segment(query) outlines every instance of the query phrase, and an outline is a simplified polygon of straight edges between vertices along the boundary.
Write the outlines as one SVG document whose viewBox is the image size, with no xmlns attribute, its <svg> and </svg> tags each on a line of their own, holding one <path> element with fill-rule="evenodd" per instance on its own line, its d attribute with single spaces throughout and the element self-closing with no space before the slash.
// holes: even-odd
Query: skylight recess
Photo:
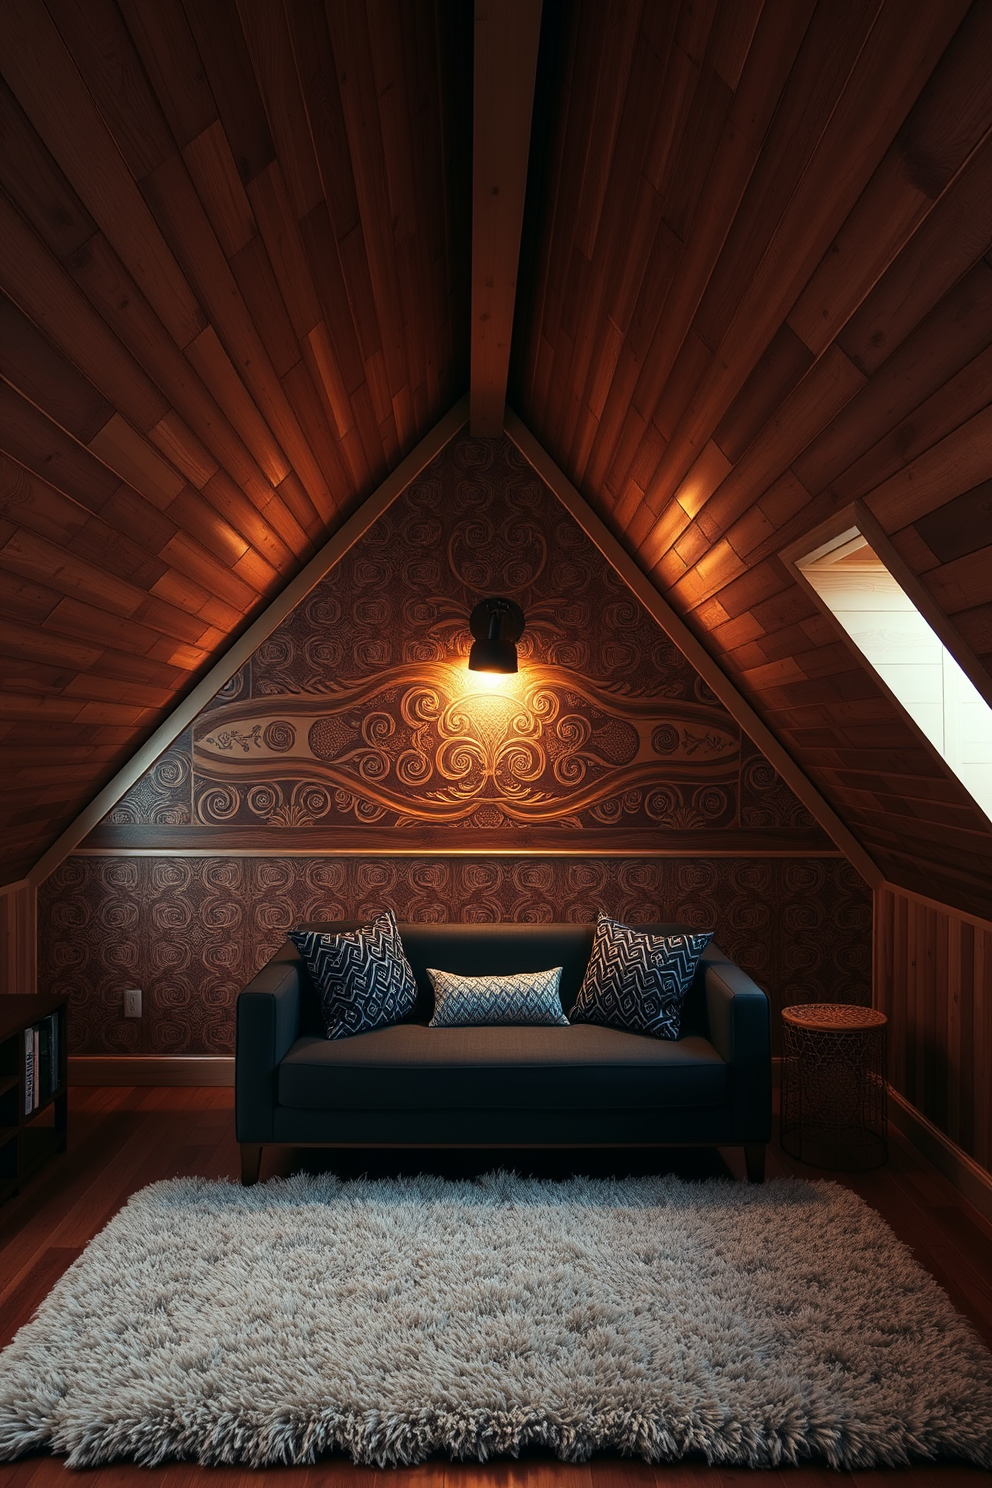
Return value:
<svg viewBox="0 0 992 1488">
<path fill-rule="evenodd" d="M 796 562 L 796 566 L 891 692 L 949 766 L 988 818 L 992 819 L 992 709 L 884 563 L 857 529 L 851 529 Z"/>
</svg>

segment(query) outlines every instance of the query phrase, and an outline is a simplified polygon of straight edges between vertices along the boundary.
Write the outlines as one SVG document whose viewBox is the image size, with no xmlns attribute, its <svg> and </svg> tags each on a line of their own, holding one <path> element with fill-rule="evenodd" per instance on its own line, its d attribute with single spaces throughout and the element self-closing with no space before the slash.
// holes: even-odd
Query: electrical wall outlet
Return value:
<svg viewBox="0 0 992 1488">
<path fill-rule="evenodd" d="M 124 1018 L 140 1018 L 142 1014 L 142 989 L 129 989 L 124 991 Z"/>
</svg>

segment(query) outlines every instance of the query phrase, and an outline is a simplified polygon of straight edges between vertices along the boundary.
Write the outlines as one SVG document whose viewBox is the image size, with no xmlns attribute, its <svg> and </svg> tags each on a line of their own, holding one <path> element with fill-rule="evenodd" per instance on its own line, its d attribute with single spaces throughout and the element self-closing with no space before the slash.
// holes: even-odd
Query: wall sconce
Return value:
<svg viewBox="0 0 992 1488">
<path fill-rule="evenodd" d="M 468 669 L 477 672 L 504 674 L 515 674 L 518 670 L 516 643 L 523 631 L 525 623 L 523 611 L 514 601 L 501 597 L 491 597 L 475 605 L 470 618 L 470 628 L 474 641 L 469 654 Z"/>
</svg>

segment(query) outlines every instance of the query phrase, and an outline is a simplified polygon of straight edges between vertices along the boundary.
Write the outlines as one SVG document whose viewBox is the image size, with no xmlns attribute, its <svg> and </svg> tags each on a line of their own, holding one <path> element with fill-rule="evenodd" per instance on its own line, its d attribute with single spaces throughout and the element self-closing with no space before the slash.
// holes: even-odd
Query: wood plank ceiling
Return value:
<svg viewBox="0 0 992 1488">
<path fill-rule="evenodd" d="M 696 0 L 690 4 L 585 5 L 560 11 L 537 84 L 544 115 L 534 142 L 531 191 L 509 397 L 547 451 L 575 483 L 893 881 L 975 912 L 992 916 L 992 836 L 986 819 L 786 569 L 777 552 L 859 497 L 992 676 L 992 68 L 992 4 L 907 0 Z"/>
<path fill-rule="evenodd" d="M 6 614 L 0 728 L 4 878 L 19 878 L 231 638 L 453 403 L 467 385 L 471 144 L 470 11 L 397 1 L 368 6 L 271 0 L 4 0 L 2 11 L 2 164 L 0 168 L 0 404 L 0 601 Z"/>
<path fill-rule="evenodd" d="M 19 879 L 218 652 L 467 387 L 470 316 L 471 7 L 448 0 L 2 0 L 0 216 L 0 599 L 5 625 L 0 700 L 4 880 Z M 987 824 L 777 558 L 780 547 L 861 497 L 965 640 L 992 671 L 992 261 L 992 6 L 981 0 L 546 0 L 510 384 L 511 403 L 894 881 L 969 908 L 986 908 L 992 848 Z"/>
</svg>

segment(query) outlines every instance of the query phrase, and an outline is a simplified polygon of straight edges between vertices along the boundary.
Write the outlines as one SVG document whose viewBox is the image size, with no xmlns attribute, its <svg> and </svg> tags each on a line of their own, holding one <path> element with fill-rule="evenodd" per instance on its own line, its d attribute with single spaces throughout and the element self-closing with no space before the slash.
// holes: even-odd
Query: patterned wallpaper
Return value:
<svg viewBox="0 0 992 1488">
<path fill-rule="evenodd" d="M 870 1002 L 871 893 L 850 865 L 839 859 L 581 859 L 134 857 L 72 857 L 41 887 L 41 985 L 71 993 L 71 1047 L 75 1053 L 231 1054 L 236 994 L 281 943 L 288 927 L 311 920 L 363 916 L 386 904 L 402 919 L 419 921 L 528 920 L 593 921 L 600 908 L 630 922 L 673 919 L 716 930 L 718 943 L 770 992 L 775 1009 L 794 1002 L 829 1000 Z M 146 1012 L 142 1021 L 122 1019 L 121 990 L 131 985 L 144 988 Z"/>
<path fill-rule="evenodd" d="M 802 806 L 510 442 L 455 439 L 279 627 L 101 824 L 88 842 L 104 851 L 68 859 L 40 894 L 42 985 L 72 993 L 72 1048 L 76 1053 L 227 1054 L 233 1049 L 235 995 L 297 922 L 362 915 L 387 904 L 408 920 L 593 920 L 600 908 L 629 920 L 678 919 L 716 930 L 718 942 L 768 989 L 776 1004 L 818 999 L 868 1000 L 870 983 L 870 899 L 864 883 L 838 857 L 748 857 L 757 830 L 787 853 L 824 839 Z M 494 593 L 516 598 L 526 613 L 519 675 L 501 692 L 484 691 L 466 669 L 469 611 L 478 599 Z M 664 848 L 668 833 L 696 833 L 704 845 L 699 858 L 629 856 L 628 829 Z M 514 856 L 511 844 L 536 827 L 573 856 Z M 253 830 L 286 845 L 269 856 L 228 856 Z M 142 987 L 146 1014 L 139 1022 L 122 1018 L 122 990 Z M 342 834 L 368 833 L 368 855 L 344 855 Z M 472 856 L 444 857 L 447 846 Z"/>
<path fill-rule="evenodd" d="M 813 820 L 509 440 L 456 439 L 262 645 L 188 730 L 109 815 L 108 824 L 190 827 L 225 827 L 300 830 L 362 825 L 402 832 L 402 845 L 437 826 L 470 831 L 483 849 L 487 831 L 536 827 L 609 833 L 618 829 L 814 829 Z M 526 615 L 520 672 L 495 691 L 467 669 L 468 617 L 474 602 L 492 593 L 519 601 Z"/>
</svg>

